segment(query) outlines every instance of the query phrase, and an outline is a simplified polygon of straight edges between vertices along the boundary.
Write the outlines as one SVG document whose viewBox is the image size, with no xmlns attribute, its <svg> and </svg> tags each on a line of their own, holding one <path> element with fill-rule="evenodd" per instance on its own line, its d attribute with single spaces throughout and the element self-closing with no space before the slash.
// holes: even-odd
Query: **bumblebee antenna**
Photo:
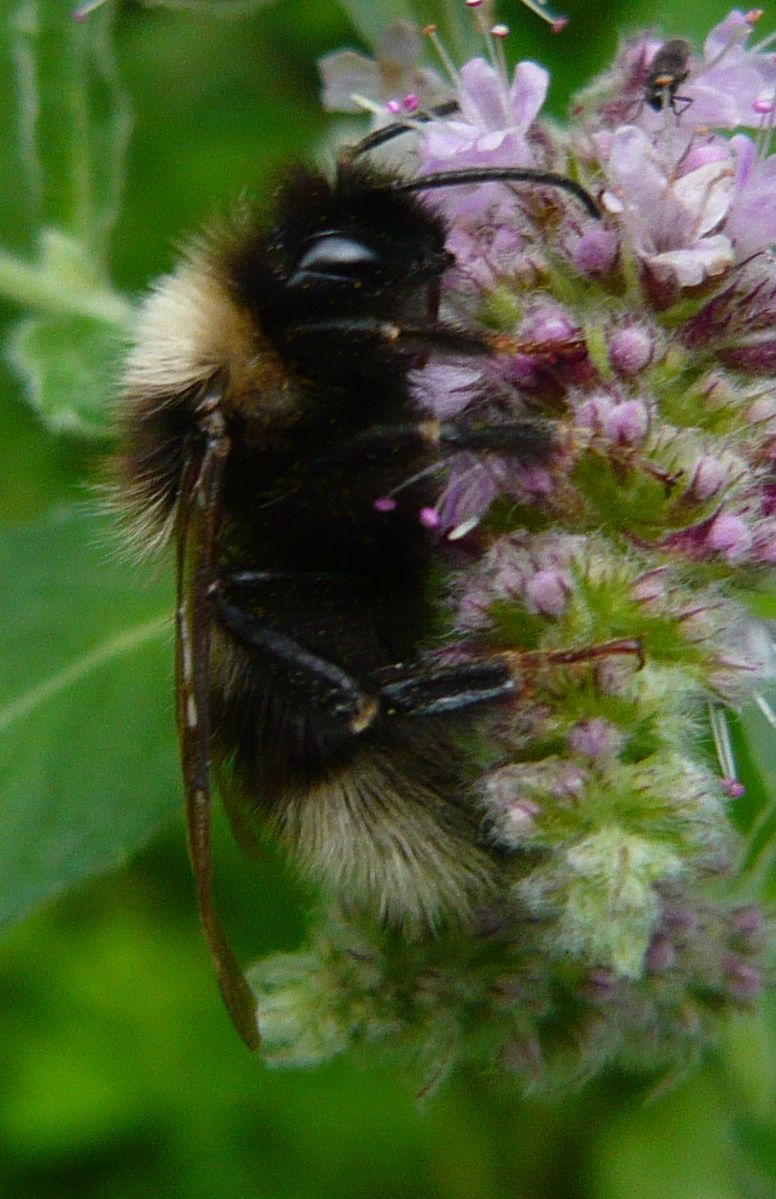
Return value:
<svg viewBox="0 0 776 1199">
<path fill-rule="evenodd" d="M 574 196 L 594 219 L 601 220 L 601 213 L 595 201 L 587 190 L 574 180 L 558 173 L 529 168 L 494 167 L 490 168 L 464 168 L 458 171 L 442 171 L 417 180 L 397 181 L 387 185 L 386 190 L 397 191 L 416 191 L 482 182 L 529 182 L 561 188 Z M 458 101 L 450 100 L 431 109 L 429 113 L 417 114 L 411 122 L 398 121 L 376 130 L 366 136 L 344 153 L 343 158 L 346 163 L 354 161 L 358 157 L 408 132 L 416 130 L 418 124 L 427 123 L 436 118 L 448 116 L 460 110 Z"/>
<path fill-rule="evenodd" d="M 453 171 L 441 171 L 418 179 L 394 181 L 388 184 L 386 190 L 401 192 L 421 191 L 484 182 L 528 182 L 561 188 L 574 196 L 594 219 L 601 220 L 601 213 L 593 197 L 576 181 L 566 176 L 536 169 L 503 167 L 481 168 L 474 167 Z"/>
<path fill-rule="evenodd" d="M 412 122 L 406 122 L 399 121 L 389 124 L 370 133 L 357 143 L 348 151 L 346 156 L 351 161 L 362 154 L 370 151 L 388 142 L 405 133 L 415 130 L 418 124 L 427 123 L 434 119 L 448 116 L 460 110 L 457 100 L 450 100 L 431 109 L 429 113 L 419 113 L 413 116 Z"/>
</svg>

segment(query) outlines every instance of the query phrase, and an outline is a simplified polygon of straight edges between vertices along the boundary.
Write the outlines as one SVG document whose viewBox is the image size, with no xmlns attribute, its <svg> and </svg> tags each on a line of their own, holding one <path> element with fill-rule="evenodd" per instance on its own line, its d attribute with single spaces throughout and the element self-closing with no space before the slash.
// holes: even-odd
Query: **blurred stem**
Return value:
<svg viewBox="0 0 776 1199">
<path fill-rule="evenodd" d="M 107 5 L 84 22 L 73 20 L 64 0 L 21 0 L 11 15 L 10 24 L 17 83 L 16 99 L 21 176 L 30 197 L 32 223 L 44 228 L 57 227 L 84 244 L 93 263 L 106 261 L 109 236 L 120 209 L 131 115 L 116 69 L 112 32 L 115 5 Z"/>
<path fill-rule="evenodd" d="M 69 290 L 59 272 L 28 263 L 0 249 L 0 294 L 25 307 L 57 314 L 76 314 L 93 317 L 117 326 L 128 326 L 133 313 L 133 305 L 113 289 L 98 286 L 92 288 L 76 287 Z"/>
</svg>

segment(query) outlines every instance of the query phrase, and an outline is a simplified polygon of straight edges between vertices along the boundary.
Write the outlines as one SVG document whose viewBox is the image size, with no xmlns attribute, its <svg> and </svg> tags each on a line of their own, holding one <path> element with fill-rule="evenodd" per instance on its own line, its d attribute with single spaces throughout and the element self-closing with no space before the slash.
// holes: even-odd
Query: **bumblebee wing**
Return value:
<svg viewBox="0 0 776 1199">
<path fill-rule="evenodd" d="M 220 407 L 222 387 L 216 380 L 205 388 L 197 405 L 197 428 L 187 436 L 176 518 L 177 562 L 176 666 L 177 721 L 186 810 L 187 831 L 200 920 L 224 1002 L 235 1027 L 250 1050 L 259 1045 L 255 999 L 214 912 L 212 893 L 211 821 L 210 701 L 211 586 L 215 580 L 217 528 L 224 470 L 229 444 Z"/>
<path fill-rule="evenodd" d="M 246 856 L 257 860 L 263 858 L 266 852 L 265 840 L 259 825 L 257 803 L 249 799 L 236 780 L 225 772 L 216 768 L 215 773 L 218 792 L 226 812 L 234 839 Z"/>
</svg>

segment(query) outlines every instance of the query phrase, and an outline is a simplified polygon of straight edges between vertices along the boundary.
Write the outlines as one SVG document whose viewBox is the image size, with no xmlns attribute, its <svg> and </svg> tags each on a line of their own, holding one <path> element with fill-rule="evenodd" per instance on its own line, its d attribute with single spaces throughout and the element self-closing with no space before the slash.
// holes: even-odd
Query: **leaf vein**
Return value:
<svg viewBox="0 0 776 1199">
<path fill-rule="evenodd" d="M 90 673 L 111 661 L 143 645 L 151 642 L 169 630 L 170 624 L 169 616 L 154 619 L 115 635 L 86 653 L 79 659 L 32 688 L 0 709 L 0 733 L 27 716 L 57 695 L 72 686 Z"/>
</svg>

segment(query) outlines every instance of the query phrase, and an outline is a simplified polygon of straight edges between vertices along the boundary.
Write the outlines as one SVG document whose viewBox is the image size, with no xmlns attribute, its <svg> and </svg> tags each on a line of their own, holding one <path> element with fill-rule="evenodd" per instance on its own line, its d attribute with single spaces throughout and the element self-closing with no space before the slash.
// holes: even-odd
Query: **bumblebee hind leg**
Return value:
<svg viewBox="0 0 776 1199">
<path fill-rule="evenodd" d="M 222 586 L 213 587 L 213 599 L 218 620 L 231 635 L 261 661 L 262 667 L 271 675 L 283 674 L 283 687 L 292 695 L 297 693 L 306 710 L 332 725 L 343 735 L 357 737 L 381 718 L 437 716 L 504 698 L 514 690 L 514 680 L 503 660 L 469 663 L 454 667 L 392 668 L 375 672 L 362 682 L 337 665 L 309 651 L 292 638 L 272 628 L 253 612 L 228 599 Z"/>
<path fill-rule="evenodd" d="M 242 587 L 250 590 L 251 572 L 239 572 L 239 586 L 229 587 L 228 578 L 211 592 L 217 623 L 239 647 L 243 676 L 249 682 L 222 725 L 233 733 L 239 712 L 243 731 L 239 752 L 225 748 L 233 762 L 242 801 L 250 816 L 262 813 L 304 873 L 334 890 L 342 902 L 371 911 L 378 919 L 414 938 L 447 923 L 465 921 L 497 890 L 502 868 L 485 845 L 468 756 L 456 738 L 455 715 L 509 696 L 515 685 L 504 663 L 496 660 L 445 668 L 398 666 L 366 671 L 363 679 L 305 648 L 292 637 L 267 625 L 254 596 L 232 598 Z M 252 578 L 259 593 L 269 574 L 257 571 Z"/>
</svg>

